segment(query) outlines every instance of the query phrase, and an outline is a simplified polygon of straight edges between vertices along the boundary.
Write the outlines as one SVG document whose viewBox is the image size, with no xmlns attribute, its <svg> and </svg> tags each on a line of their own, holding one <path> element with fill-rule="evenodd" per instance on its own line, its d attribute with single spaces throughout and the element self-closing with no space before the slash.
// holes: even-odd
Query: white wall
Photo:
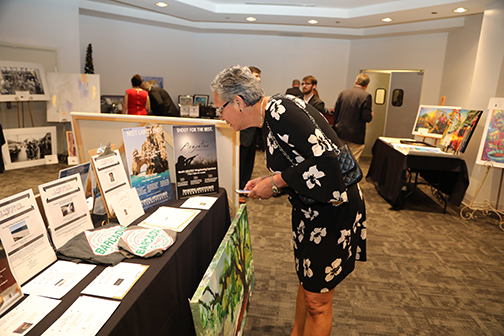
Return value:
<svg viewBox="0 0 504 336">
<path fill-rule="evenodd" d="M 60 49 L 60 72 L 78 73 L 82 72 L 80 68 L 79 23 L 79 19 L 78 0 L 52 0 L 48 1 L 30 0 L 0 0 L 0 41 L 7 43 L 54 48 Z"/>
<path fill-rule="evenodd" d="M 420 103 L 427 105 L 437 105 L 440 99 L 440 87 L 443 71 L 444 59 L 447 41 L 447 33 L 439 33 L 437 34 L 432 34 L 405 36 L 370 39 L 355 40 L 351 42 L 351 47 L 350 60 L 348 66 L 348 72 L 347 87 L 351 87 L 360 69 L 387 70 L 401 70 L 405 69 L 424 70 L 425 72 Z"/>
</svg>

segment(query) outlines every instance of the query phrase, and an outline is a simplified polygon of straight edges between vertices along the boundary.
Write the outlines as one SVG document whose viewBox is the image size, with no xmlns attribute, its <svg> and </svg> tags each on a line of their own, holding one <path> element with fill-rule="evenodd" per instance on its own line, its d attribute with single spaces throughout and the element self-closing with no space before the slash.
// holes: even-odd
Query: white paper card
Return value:
<svg viewBox="0 0 504 336">
<path fill-rule="evenodd" d="M 42 273 L 25 285 L 22 288 L 25 293 L 39 295 L 57 299 L 61 299 L 66 294 L 88 274 L 96 267 L 96 265 L 86 264 L 77 264 L 72 262 L 59 260 Z"/>
<path fill-rule="evenodd" d="M 47 330 L 42 335 L 44 336 L 67 335 L 78 336 L 92 336 L 97 334 L 101 328 L 107 321 L 119 305 L 120 301 L 107 300 L 85 296 L 82 296 L 77 299 L 59 319 Z"/>
<path fill-rule="evenodd" d="M 4 336 L 25 334 L 30 330 L 48 314 L 61 302 L 61 301 L 33 295 L 27 296 L 27 298 L 11 311 L 0 319 L 0 335 Z"/>
<path fill-rule="evenodd" d="M 215 202 L 217 199 L 217 197 L 199 196 L 195 196 L 197 197 L 192 197 L 186 200 L 181 206 L 181 207 L 186 208 L 209 210 Z"/>
<path fill-rule="evenodd" d="M 121 226 L 128 226 L 135 220 L 144 214 L 144 211 L 139 197 L 135 188 L 132 188 L 127 191 L 110 198 L 109 201 Z"/>
<path fill-rule="evenodd" d="M 160 229 L 169 229 L 177 232 L 181 232 L 200 212 L 200 210 L 183 209 L 168 207 L 159 207 L 154 213 L 147 218 L 141 223 L 138 225 L 145 227 Z"/>
</svg>

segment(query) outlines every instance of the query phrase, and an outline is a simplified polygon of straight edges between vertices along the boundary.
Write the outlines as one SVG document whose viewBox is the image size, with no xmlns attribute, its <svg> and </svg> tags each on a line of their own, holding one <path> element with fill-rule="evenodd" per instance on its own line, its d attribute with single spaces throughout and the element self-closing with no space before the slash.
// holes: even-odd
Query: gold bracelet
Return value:
<svg viewBox="0 0 504 336">
<path fill-rule="evenodd" d="M 280 191 L 274 183 L 273 178 L 273 176 L 270 176 L 270 181 L 273 193 L 273 195 L 277 195 L 281 192 Z"/>
</svg>

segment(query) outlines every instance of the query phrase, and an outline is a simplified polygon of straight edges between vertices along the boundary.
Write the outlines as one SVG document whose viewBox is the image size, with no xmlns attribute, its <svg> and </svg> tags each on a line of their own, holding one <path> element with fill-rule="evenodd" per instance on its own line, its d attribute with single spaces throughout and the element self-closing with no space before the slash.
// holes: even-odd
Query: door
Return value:
<svg viewBox="0 0 504 336">
<path fill-rule="evenodd" d="M 366 91 L 372 95 L 373 105 L 372 103 L 373 118 L 371 122 L 367 124 L 366 130 L 365 145 L 363 155 L 371 155 L 373 146 L 378 137 L 383 136 L 387 111 L 388 93 L 390 74 L 389 72 L 367 72 L 370 78 L 370 82 Z M 377 101 L 377 95 L 379 99 L 384 92 L 383 100 Z"/>
<path fill-rule="evenodd" d="M 387 110 L 384 132 L 384 136 L 388 137 L 405 138 L 412 138 L 412 131 L 418 111 L 423 79 L 423 71 L 405 72 L 397 72 L 391 71 L 390 82 L 388 93 Z"/>
</svg>

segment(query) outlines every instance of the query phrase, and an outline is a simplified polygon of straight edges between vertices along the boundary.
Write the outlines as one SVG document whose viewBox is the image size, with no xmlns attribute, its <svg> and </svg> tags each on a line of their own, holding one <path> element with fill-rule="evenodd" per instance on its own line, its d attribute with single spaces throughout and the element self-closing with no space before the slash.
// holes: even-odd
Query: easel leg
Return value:
<svg viewBox="0 0 504 336">
<path fill-rule="evenodd" d="M 33 118 L 30 104 L 30 101 L 27 102 L 28 105 L 30 117 L 32 125 L 33 128 L 34 126 Z"/>
</svg>

